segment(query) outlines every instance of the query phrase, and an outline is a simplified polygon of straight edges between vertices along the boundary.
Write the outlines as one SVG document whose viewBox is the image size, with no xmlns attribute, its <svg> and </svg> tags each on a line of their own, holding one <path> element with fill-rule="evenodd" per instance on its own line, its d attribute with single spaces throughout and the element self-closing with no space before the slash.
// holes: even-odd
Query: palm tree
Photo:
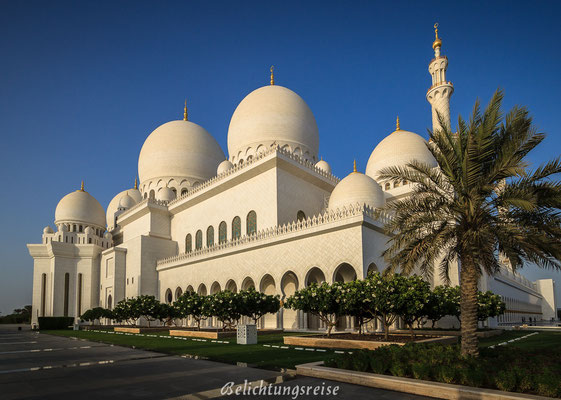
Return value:
<svg viewBox="0 0 561 400">
<path fill-rule="evenodd" d="M 528 170 L 526 155 L 545 139 L 544 133 L 537 133 L 527 110 L 523 107 L 513 107 L 504 118 L 501 109 L 503 93 L 497 90 L 482 115 L 477 101 L 469 123 L 459 117 L 457 133 L 452 132 L 440 115 L 439 119 L 442 129 L 431 133 L 428 147 L 438 163 L 438 168 L 414 161 L 403 167 L 386 167 L 378 176 L 379 180 L 399 181 L 406 180 L 413 183 L 413 194 L 407 198 L 388 203 L 386 210 L 392 217 L 385 227 L 392 235 L 384 255 L 389 264 L 388 271 L 408 274 L 418 270 L 428 278 L 437 270 L 443 279 L 449 282 L 449 271 L 452 264 L 459 260 L 461 295 L 461 350 L 463 355 L 478 355 L 477 326 L 477 292 L 479 279 L 483 273 L 492 275 L 499 271 L 502 258 L 515 270 L 527 263 L 533 263 L 543 268 L 561 269 L 561 182 L 552 179 L 552 175 L 561 172 L 560 158 L 548 162 L 533 171 Z"/>
</svg>

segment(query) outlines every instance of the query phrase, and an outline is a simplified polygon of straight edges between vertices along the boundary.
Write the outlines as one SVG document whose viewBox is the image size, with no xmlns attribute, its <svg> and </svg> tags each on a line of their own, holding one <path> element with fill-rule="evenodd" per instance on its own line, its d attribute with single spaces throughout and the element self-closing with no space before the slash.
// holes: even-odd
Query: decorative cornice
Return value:
<svg viewBox="0 0 561 400">
<path fill-rule="evenodd" d="M 175 256 L 157 260 L 157 267 L 160 266 L 186 260 L 203 255 L 210 255 L 218 251 L 226 249 L 234 249 L 244 244 L 258 242 L 280 237 L 292 233 L 300 232 L 325 225 L 331 223 L 359 216 L 367 217 L 378 222 L 385 223 L 388 217 L 382 214 L 380 211 L 365 205 L 358 204 L 347 207 L 333 211 L 328 211 L 301 221 L 294 221 L 290 224 L 286 224 L 262 230 L 252 235 L 248 235 L 219 244 Z"/>
</svg>

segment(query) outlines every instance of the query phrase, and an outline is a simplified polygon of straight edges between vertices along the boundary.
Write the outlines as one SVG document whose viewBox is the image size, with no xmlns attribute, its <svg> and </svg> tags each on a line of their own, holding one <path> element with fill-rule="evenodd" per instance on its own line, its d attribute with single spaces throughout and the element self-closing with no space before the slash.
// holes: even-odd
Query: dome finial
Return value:
<svg viewBox="0 0 561 400">
<path fill-rule="evenodd" d="M 357 173 L 356 160 L 356 158 L 353 162 L 353 173 Z"/>
<path fill-rule="evenodd" d="M 187 121 L 188 121 L 188 113 L 186 100 L 185 98 L 184 113 L 184 119 L 182 120 Z"/>
<path fill-rule="evenodd" d="M 273 85 L 274 85 L 274 66 L 271 66 L 270 69 L 270 84 Z"/>
<path fill-rule="evenodd" d="M 438 36 L 438 28 L 439 24 L 437 23 L 434 24 L 435 34 L 435 40 L 433 43 L 433 49 L 436 49 L 437 47 L 441 47 L 442 43 L 441 39 Z"/>
<path fill-rule="evenodd" d="M 81 183 L 81 187 L 80 191 L 84 192 L 85 191 L 84 188 L 84 182 L 82 179 Z"/>
<path fill-rule="evenodd" d="M 400 128 L 400 120 L 398 115 L 397 114 L 396 123 L 396 131 L 402 130 Z"/>
<path fill-rule="evenodd" d="M 136 176 L 135 178 L 134 189 L 138 189 L 138 180 Z"/>
</svg>

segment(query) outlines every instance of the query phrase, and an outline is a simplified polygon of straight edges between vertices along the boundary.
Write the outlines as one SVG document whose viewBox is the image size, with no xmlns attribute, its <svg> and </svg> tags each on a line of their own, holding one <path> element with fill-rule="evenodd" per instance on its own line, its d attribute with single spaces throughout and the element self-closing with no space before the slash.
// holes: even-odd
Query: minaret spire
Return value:
<svg viewBox="0 0 561 400">
<path fill-rule="evenodd" d="M 187 103 L 185 98 L 184 114 L 184 118 L 183 119 L 184 121 L 188 121 L 188 116 Z"/>
<path fill-rule="evenodd" d="M 356 160 L 356 158 L 353 162 L 353 173 L 357 173 Z"/>
<path fill-rule="evenodd" d="M 398 115 L 397 114 L 396 123 L 396 131 L 400 131 L 401 130 L 400 127 L 400 120 Z"/>
<path fill-rule="evenodd" d="M 136 176 L 135 178 L 134 189 L 138 189 L 138 180 Z"/>
<path fill-rule="evenodd" d="M 274 85 L 275 84 L 274 81 L 274 66 L 271 66 L 270 69 L 270 85 Z"/>
<path fill-rule="evenodd" d="M 80 191 L 84 192 L 85 191 L 84 186 L 84 180 L 82 180 L 81 183 L 81 187 Z"/>
<path fill-rule="evenodd" d="M 430 61 L 428 69 L 432 79 L 432 83 L 426 94 L 427 101 L 431 104 L 432 112 L 432 117 L 433 133 L 442 129 L 438 117 L 439 113 L 442 116 L 446 125 L 450 130 L 450 98 L 454 91 L 453 83 L 446 80 L 446 74 L 448 63 L 448 58 L 441 55 L 442 40 L 438 35 L 438 29 L 439 23 L 434 23 L 435 35 L 435 39 L 432 46 L 434 51 L 435 58 Z"/>
</svg>

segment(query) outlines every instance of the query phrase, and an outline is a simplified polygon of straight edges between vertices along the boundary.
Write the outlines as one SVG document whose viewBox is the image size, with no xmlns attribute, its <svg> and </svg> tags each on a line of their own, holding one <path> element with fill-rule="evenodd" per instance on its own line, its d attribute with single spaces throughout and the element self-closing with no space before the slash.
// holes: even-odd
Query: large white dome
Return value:
<svg viewBox="0 0 561 400">
<path fill-rule="evenodd" d="M 311 161 L 316 161 L 319 145 L 319 134 L 315 119 L 309 107 L 300 96 L 291 90 L 281 86 L 271 85 L 257 89 L 245 97 L 236 109 L 231 119 L 228 132 L 228 149 L 230 161 L 236 163 L 267 149 L 270 145 L 275 144 Z"/>
<path fill-rule="evenodd" d="M 55 211 L 55 225 L 63 223 L 81 223 L 87 225 L 91 225 L 105 229 L 106 218 L 104 209 L 96 199 L 87 192 L 82 190 L 78 190 L 63 197 L 59 202 Z"/>
<path fill-rule="evenodd" d="M 427 141 L 419 135 L 412 132 L 401 130 L 396 130 L 380 142 L 372 152 L 367 164 L 366 171 L 367 175 L 377 180 L 379 171 L 386 167 L 399 166 L 404 166 L 414 160 L 427 164 L 433 167 L 437 166 L 436 161 L 427 147 Z"/>
<path fill-rule="evenodd" d="M 217 141 L 202 127 L 189 121 L 179 120 L 165 123 L 153 131 L 148 137 L 144 143 L 140 153 L 138 164 L 139 177 L 142 185 L 148 182 L 161 179 L 182 178 L 201 182 L 215 176 L 218 165 L 226 158 Z"/>
<path fill-rule="evenodd" d="M 333 211 L 345 207 L 354 206 L 358 203 L 360 205 L 366 205 L 373 208 L 379 208 L 384 206 L 385 199 L 384 194 L 380 186 L 375 180 L 368 176 L 358 172 L 353 172 L 338 183 L 331 194 L 329 201 L 328 208 Z"/>
</svg>

